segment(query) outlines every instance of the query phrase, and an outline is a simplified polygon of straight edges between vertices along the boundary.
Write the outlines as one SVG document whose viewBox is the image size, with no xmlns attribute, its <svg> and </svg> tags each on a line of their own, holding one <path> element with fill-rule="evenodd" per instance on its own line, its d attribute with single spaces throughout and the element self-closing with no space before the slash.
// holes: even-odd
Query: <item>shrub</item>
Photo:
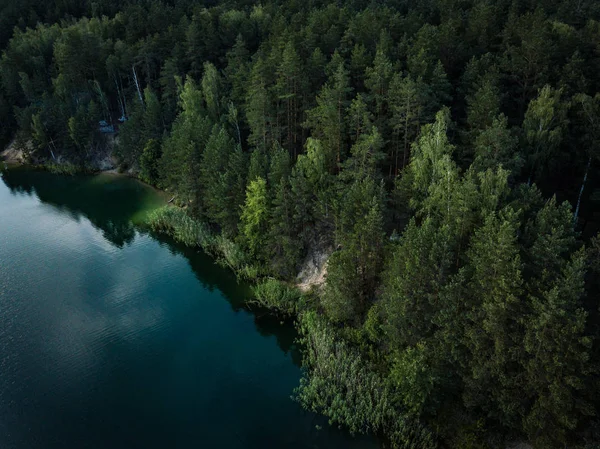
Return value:
<svg viewBox="0 0 600 449">
<path fill-rule="evenodd" d="M 208 228 L 204 223 L 197 221 L 192 218 L 182 209 L 171 206 L 167 206 L 151 212 L 148 218 L 148 224 L 153 231 L 164 233 L 175 239 L 175 240 L 188 246 L 198 246 L 208 251 L 214 242 L 214 238 Z"/>
<path fill-rule="evenodd" d="M 285 283 L 272 278 L 268 278 L 261 281 L 253 287 L 253 291 L 255 298 L 253 302 L 263 307 L 283 313 L 291 315 L 296 311 L 298 301 L 300 297 L 300 293 L 296 288 L 292 287 Z"/>
<path fill-rule="evenodd" d="M 301 342 L 305 348 L 303 364 L 304 374 L 299 386 L 295 391 L 295 399 L 305 408 L 328 417 L 331 424 L 347 427 L 351 433 L 371 433 L 384 434 L 389 437 L 391 446 L 398 449 L 433 449 L 437 446 L 433 435 L 416 421 L 401 414 L 394 404 L 393 390 L 385 379 L 369 367 L 360 354 L 339 337 L 333 327 L 323 318 L 315 312 L 307 312 L 300 317 Z"/>
<path fill-rule="evenodd" d="M 44 165 L 44 168 L 53 174 L 68 175 L 72 176 L 78 173 L 85 172 L 85 170 L 78 166 L 70 163 L 59 164 L 55 163 L 49 163 Z"/>
</svg>

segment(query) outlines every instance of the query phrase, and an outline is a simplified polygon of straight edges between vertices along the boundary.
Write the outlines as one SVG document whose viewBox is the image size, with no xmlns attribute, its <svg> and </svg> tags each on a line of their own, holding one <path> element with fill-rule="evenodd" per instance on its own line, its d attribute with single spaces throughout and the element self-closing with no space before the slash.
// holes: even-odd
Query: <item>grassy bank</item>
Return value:
<svg viewBox="0 0 600 449">
<path fill-rule="evenodd" d="M 301 300 L 302 296 L 299 290 L 293 286 L 269 276 L 266 270 L 258 264 L 253 262 L 241 245 L 221 234 L 214 233 L 208 225 L 189 216 L 184 209 L 174 206 L 165 206 L 150 213 L 148 218 L 147 223 L 153 231 L 168 235 L 177 241 L 191 247 L 198 247 L 216 259 L 219 264 L 230 269 L 240 278 L 252 282 L 254 295 L 253 304 L 270 309 L 277 313 L 288 315 L 293 315 L 299 311 L 299 304 L 307 302 Z"/>
</svg>

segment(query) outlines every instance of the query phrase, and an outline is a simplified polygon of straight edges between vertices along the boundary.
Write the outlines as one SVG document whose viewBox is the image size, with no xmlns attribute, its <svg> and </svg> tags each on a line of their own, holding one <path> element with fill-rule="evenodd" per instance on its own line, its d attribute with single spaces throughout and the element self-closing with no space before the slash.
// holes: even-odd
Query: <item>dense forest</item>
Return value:
<svg viewBox="0 0 600 449">
<path fill-rule="evenodd" d="M 230 265 L 257 281 L 263 302 L 297 317 L 305 352 L 305 374 L 295 400 L 351 431 L 378 435 L 386 446 L 401 448 L 501 448 L 523 441 L 536 448 L 597 448 L 600 441 L 600 303 L 600 240 L 597 236 L 600 188 L 600 4 L 594 0 L 395 0 L 383 1 L 273 0 L 255 1 L 130 0 L 5 0 L 0 8 L 0 140 L 24 150 L 31 160 L 89 167 L 111 151 L 121 169 L 171 193 L 180 209 L 168 208 L 158 219 L 163 227 L 192 232 L 189 243 L 205 244 L 210 234 Z M 329 255 L 325 284 L 302 297 L 289 289 L 306 259 L 320 252 Z"/>
</svg>

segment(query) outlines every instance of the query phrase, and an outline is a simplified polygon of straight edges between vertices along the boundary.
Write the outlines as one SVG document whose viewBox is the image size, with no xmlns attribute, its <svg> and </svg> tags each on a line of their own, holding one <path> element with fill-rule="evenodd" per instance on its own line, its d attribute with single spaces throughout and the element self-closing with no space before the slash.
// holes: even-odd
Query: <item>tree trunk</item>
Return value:
<svg viewBox="0 0 600 449">
<path fill-rule="evenodd" d="M 125 117 L 125 110 L 124 105 L 122 99 L 121 91 L 119 87 L 119 83 L 118 83 L 116 75 L 115 74 L 113 75 L 117 91 L 118 97 L 118 101 L 121 112 L 121 117 Z"/>
<path fill-rule="evenodd" d="M 138 80 L 138 78 L 135 70 L 135 66 L 132 66 L 132 68 L 134 79 L 134 83 L 135 83 L 139 98 L 140 101 L 142 105 L 142 107 L 145 107 L 142 94 Z"/>
<path fill-rule="evenodd" d="M 585 184 L 587 180 L 589 170 L 591 165 L 592 158 L 593 157 L 589 156 L 588 161 L 583 179 L 578 197 L 577 205 L 576 208 L 573 220 L 573 226 L 575 227 L 577 222 L 580 206 L 582 195 L 584 191 Z"/>
</svg>

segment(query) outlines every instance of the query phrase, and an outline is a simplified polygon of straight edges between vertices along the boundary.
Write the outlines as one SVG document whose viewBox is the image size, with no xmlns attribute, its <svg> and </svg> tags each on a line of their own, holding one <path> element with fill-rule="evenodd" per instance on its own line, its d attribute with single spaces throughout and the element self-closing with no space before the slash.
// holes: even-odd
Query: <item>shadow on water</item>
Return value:
<svg viewBox="0 0 600 449">
<path fill-rule="evenodd" d="M 144 213 L 166 203 L 164 196 L 149 186 L 124 176 L 106 174 L 94 176 L 83 175 L 67 176 L 56 175 L 48 172 L 32 170 L 25 167 L 16 167 L 2 172 L 3 181 L 14 195 L 21 194 L 35 195 L 44 203 L 54 207 L 63 213 L 67 213 L 76 220 L 85 217 L 98 229 L 102 231 L 104 238 L 119 248 L 132 242 L 135 236 L 134 222 L 140 219 Z"/>
<path fill-rule="evenodd" d="M 241 283 L 231 271 L 216 264 L 212 258 L 198 249 L 187 247 L 177 243 L 169 237 L 150 232 L 139 226 L 145 215 L 152 210 L 166 204 L 166 198 L 163 193 L 134 179 L 123 176 L 105 174 L 92 176 L 88 175 L 62 176 L 25 167 L 15 167 L 1 172 L 3 182 L 10 190 L 13 195 L 24 194 L 37 197 L 41 202 L 48 205 L 78 221 L 84 218 L 90 221 L 93 226 L 99 230 L 107 241 L 119 248 L 132 243 L 137 234 L 148 235 L 173 254 L 185 257 L 199 282 L 207 289 L 220 291 L 236 313 L 243 310 L 252 312 L 257 330 L 263 336 L 275 336 L 279 347 L 285 354 L 290 353 L 295 364 L 299 366 L 302 361 L 294 342 L 297 334 L 290 319 L 284 321 L 265 310 L 247 307 L 246 302 L 251 297 L 251 289 L 247 284 Z"/>
<path fill-rule="evenodd" d="M 150 235 L 173 254 L 182 256 L 186 259 L 199 282 L 209 291 L 219 290 L 226 298 L 233 310 L 237 312 L 244 310 L 252 312 L 257 330 L 263 336 L 276 335 L 278 347 L 285 353 L 291 353 L 292 359 L 296 365 L 301 366 L 301 357 L 295 345 L 297 335 L 291 319 L 285 319 L 274 315 L 265 309 L 247 306 L 247 302 L 252 296 L 250 285 L 239 281 L 232 271 L 217 264 L 212 257 L 198 249 L 187 247 L 177 243 L 169 237 L 150 232 L 139 230 Z"/>
</svg>

